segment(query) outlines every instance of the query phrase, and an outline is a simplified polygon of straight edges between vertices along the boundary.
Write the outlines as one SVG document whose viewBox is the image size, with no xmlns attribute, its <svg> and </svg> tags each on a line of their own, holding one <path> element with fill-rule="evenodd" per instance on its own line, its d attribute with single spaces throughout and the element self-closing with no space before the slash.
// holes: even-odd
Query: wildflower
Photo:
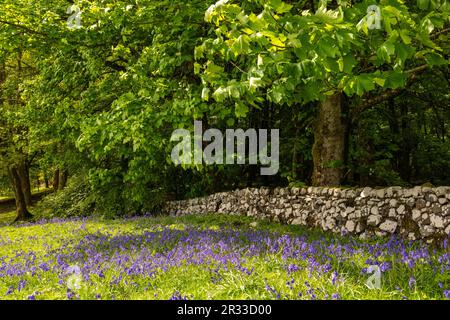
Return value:
<svg viewBox="0 0 450 320">
<path fill-rule="evenodd" d="M 338 274 L 335 270 L 332 275 L 332 279 L 331 280 L 333 285 L 335 285 L 337 281 L 338 278 Z"/>
<path fill-rule="evenodd" d="M 73 300 L 72 299 L 76 298 L 76 294 L 70 289 L 68 287 L 66 294 L 66 295 L 69 300 Z"/>
<path fill-rule="evenodd" d="M 273 288 L 268 284 L 266 278 L 265 280 L 266 284 L 265 287 L 266 291 L 267 291 L 275 295 L 276 299 L 280 299 L 281 297 L 281 296 L 278 291 L 274 288 Z"/>
<path fill-rule="evenodd" d="M 391 269 L 391 264 L 388 262 L 384 262 L 380 264 L 380 268 L 381 272 L 385 272 Z"/>
<path fill-rule="evenodd" d="M 50 270 L 50 268 L 49 268 L 47 263 L 42 263 L 38 266 L 45 272 Z"/>
<path fill-rule="evenodd" d="M 411 288 L 416 285 L 416 281 L 414 277 L 410 277 L 409 282 L 409 288 Z"/>
<path fill-rule="evenodd" d="M 20 279 L 17 290 L 20 291 L 25 287 L 26 283 L 26 281 L 22 279 L 21 281 Z"/>
<path fill-rule="evenodd" d="M 300 269 L 297 265 L 293 264 L 290 264 L 287 269 L 287 271 L 289 275 L 294 272 L 298 271 Z"/>
<path fill-rule="evenodd" d="M 6 294 L 7 295 L 9 295 L 13 293 L 14 289 L 14 287 L 12 286 L 10 286 L 7 291 Z"/>
<path fill-rule="evenodd" d="M 294 279 L 293 277 L 290 281 L 286 281 L 286 285 L 288 286 L 290 290 L 293 290 L 293 286 L 292 286 L 294 283 Z"/>
<path fill-rule="evenodd" d="M 39 294 L 39 292 L 37 291 L 35 292 L 31 295 L 30 295 L 26 298 L 29 300 L 36 300 L 35 296 Z"/>
<path fill-rule="evenodd" d="M 172 294 L 172 296 L 168 299 L 171 300 L 188 300 L 187 296 L 181 296 L 183 295 L 179 292 L 177 291 Z"/>
<path fill-rule="evenodd" d="M 332 299 L 335 300 L 341 300 L 340 295 L 337 293 L 333 293 L 332 295 Z"/>
</svg>

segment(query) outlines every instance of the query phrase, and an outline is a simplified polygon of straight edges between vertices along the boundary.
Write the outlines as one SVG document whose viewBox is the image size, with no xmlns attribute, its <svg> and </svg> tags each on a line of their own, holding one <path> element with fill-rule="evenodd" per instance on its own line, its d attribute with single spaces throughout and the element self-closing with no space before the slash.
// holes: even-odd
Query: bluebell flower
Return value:
<svg viewBox="0 0 450 320">
<path fill-rule="evenodd" d="M 338 278 L 338 274 L 335 270 L 332 275 L 332 279 L 331 280 L 333 285 L 335 285 L 337 281 Z"/>
<path fill-rule="evenodd" d="M 20 291 L 25 287 L 26 283 L 26 281 L 22 279 L 23 280 L 20 280 L 18 285 L 17 290 Z"/>
<path fill-rule="evenodd" d="M 339 294 L 337 293 L 333 293 L 332 295 L 332 299 L 335 300 L 340 300 L 341 299 Z"/>
<path fill-rule="evenodd" d="M 416 285 L 416 281 L 414 277 L 410 277 L 409 282 L 409 287 L 411 288 Z"/>
</svg>

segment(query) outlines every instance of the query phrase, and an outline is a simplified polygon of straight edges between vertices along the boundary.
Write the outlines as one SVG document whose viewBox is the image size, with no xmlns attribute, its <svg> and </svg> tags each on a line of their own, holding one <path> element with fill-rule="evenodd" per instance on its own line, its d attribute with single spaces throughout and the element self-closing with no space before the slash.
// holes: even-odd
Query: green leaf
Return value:
<svg viewBox="0 0 450 320">
<path fill-rule="evenodd" d="M 423 19 L 421 23 L 421 27 L 423 31 L 429 34 L 433 31 L 435 27 L 432 21 L 429 17 L 427 17 Z"/>
<path fill-rule="evenodd" d="M 272 101 L 278 104 L 282 101 L 285 94 L 284 90 L 283 85 L 279 84 L 272 87 L 269 93 L 269 97 L 270 97 Z"/>
<path fill-rule="evenodd" d="M 375 87 L 373 79 L 370 74 L 361 74 L 356 77 L 356 91 L 357 95 L 361 96 L 363 93 L 374 89 Z"/>
<path fill-rule="evenodd" d="M 339 71 L 342 72 L 344 69 L 344 60 L 341 56 L 338 60 Z"/>
<path fill-rule="evenodd" d="M 235 103 L 235 113 L 236 117 L 240 118 L 241 117 L 245 117 L 247 114 L 249 110 L 248 106 L 242 102 L 240 101 Z"/>
<path fill-rule="evenodd" d="M 269 40 L 273 45 L 279 47 L 283 47 L 285 46 L 283 41 L 278 37 L 270 37 Z"/>
<path fill-rule="evenodd" d="M 230 127 L 234 126 L 235 120 L 232 118 L 228 118 L 226 121 L 227 126 Z"/>
<path fill-rule="evenodd" d="M 194 74 L 200 74 L 201 69 L 201 65 L 199 63 L 195 62 L 194 65 Z"/>
<path fill-rule="evenodd" d="M 337 52 L 339 52 L 335 44 L 331 38 L 323 38 L 318 44 L 317 48 L 321 55 L 325 57 L 330 57 L 334 58 Z"/>
<path fill-rule="evenodd" d="M 196 48 L 195 46 L 194 52 L 194 56 L 195 60 L 197 60 L 201 58 L 203 58 L 204 50 L 204 46 L 197 46 Z"/>
<path fill-rule="evenodd" d="M 385 79 L 376 77 L 376 78 L 373 79 L 375 83 L 379 85 L 380 87 L 384 87 L 385 83 Z"/>
<path fill-rule="evenodd" d="M 293 6 L 284 2 L 280 0 L 269 0 L 268 2 L 271 7 L 278 13 L 280 14 L 285 13 L 291 10 Z"/>
<path fill-rule="evenodd" d="M 408 58 L 409 58 L 413 55 L 414 51 L 414 49 L 413 48 L 402 43 L 397 43 L 395 46 L 395 51 L 401 65 L 405 65 L 404 64 Z"/>
<path fill-rule="evenodd" d="M 377 51 L 377 55 L 380 60 L 384 62 L 390 63 L 392 61 L 391 60 L 390 56 L 394 54 L 395 50 L 395 45 L 387 41 L 383 43 Z"/>
<path fill-rule="evenodd" d="M 237 55 L 242 54 L 247 54 L 250 50 L 250 46 L 249 44 L 250 40 L 249 36 L 245 35 L 240 35 L 236 40 L 233 46 L 232 45 L 232 49 Z"/>
<path fill-rule="evenodd" d="M 428 9 L 430 1 L 431 0 L 417 0 L 417 4 L 420 9 L 424 10 Z"/>
<path fill-rule="evenodd" d="M 447 65 L 448 63 L 448 61 L 439 54 L 435 53 L 430 53 L 426 55 L 425 54 L 425 59 L 429 65 L 433 66 L 436 65 Z"/>
<path fill-rule="evenodd" d="M 346 73 L 351 74 L 353 69 L 357 62 L 357 61 L 354 57 L 354 56 L 349 54 L 343 57 L 343 71 Z"/>
<path fill-rule="evenodd" d="M 210 89 L 205 87 L 205 88 L 202 89 L 201 97 L 202 99 L 207 101 L 209 98 Z"/>
<path fill-rule="evenodd" d="M 238 99 L 240 98 L 240 93 L 239 89 L 236 85 L 232 85 L 228 87 L 229 96 L 233 98 Z"/>
<path fill-rule="evenodd" d="M 324 67 L 326 68 L 327 72 L 334 72 L 336 73 L 340 71 L 340 69 L 339 62 L 332 58 L 329 57 L 324 60 Z"/>
<path fill-rule="evenodd" d="M 368 34 L 368 27 L 367 22 L 365 16 L 364 18 L 360 20 L 356 26 L 356 27 L 358 31 L 363 31 L 367 36 Z"/>
<path fill-rule="evenodd" d="M 228 90 L 222 87 L 220 87 L 214 91 L 213 95 L 212 95 L 214 99 L 218 102 L 223 102 L 227 97 L 228 99 Z"/>
<path fill-rule="evenodd" d="M 408 34 L 408 31 L 404 29 L 400 29 L 402 30 L 399 30 L 399 34 L 403 42 L 408 45 L 409 44 L 411 43 L 411 39 Z"/>
<path fill-rule="evenodd" d="M 387 88 L 393 89 L 397 88 L 402 87 L 406 84 L 406 80 L 407 78 L 405 74 L 401 72 L 395 71 L 393 71 L 387 75 L 384 87 Z"/>
<path fill-rule="evenodd" d="M 251 89 L 255 89 L 261 85 L 262 83 L 262 79 L 259 77 L 250 77 L 249 82 L 249 88 Z"/>
</svg>

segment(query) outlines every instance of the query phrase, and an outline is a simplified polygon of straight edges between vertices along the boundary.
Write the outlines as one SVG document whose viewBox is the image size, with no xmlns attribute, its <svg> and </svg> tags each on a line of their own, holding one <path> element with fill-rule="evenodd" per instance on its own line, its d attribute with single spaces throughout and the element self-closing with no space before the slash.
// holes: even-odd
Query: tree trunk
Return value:
<svg viewBox="0 0 450 320">
<path fill-rule="evenodd" d="M 22 190 L 24 195 L 26 205 L 31 207 L 32 203 L 32 198 L 30 181 L 29 174 L 29 168 L 26 162 L 27 161 L 21 161 L 21 162 L 16 168 L 17 173 L 19 176 L 20 181 Z"/>
<path fill-rule="evenodd" d="M 412 171 L 411 166 L 410 159 L 412 148 L 413 141 L 415 140 L 410 129 L 408 118 L 408 106 L 405 102 L 400 105 L 400 110 L 401 136 L 401 141 L 400 139 L 401 146 L 399 156 L 399 166 L 398 166 L 400 177 L 405 181 L 410 181 L 411 173 Z"/>
<path fill-rule="evenodd" d="M 53 190 L 56 192 L 59 188 L 59 181 L 60 173 L 59 169 L 56 169 L 54 173 L 53 182 Z"/>
<path fill-rule="evenodd" d="M 59 186 L 59 190 L 62 190 L 66 187 L 68 175 L 68 171 L 69 170 L 65 169 L 60 172 Z"/>
<path fill-rule="evenodd" d="M 328 96 L 323 102 L 319 103 L 318 112 L 314 126 L 314 143 L 312 151 L 314 167 L 312 180 L 313 186 L 336 186 L 340 185 L 342 174 L 342 167 L 344 158 L 345 138 L 345 124 L 342 120 L 342 107 L 341 103 L 342 97 L 340 93 L 332 96 Z"/>
<path fill-rule="evenodd" d="M 17 216 L 14 222 L 18 221 L 22 221 L 29 220 L 32 216 L 27 209 L 27 206 L 24 193 L 22 189 L 22 185 L 20 177 L 17 168 L 13 167 L 9 167 L 8 171 L 13 189 L 15 195 L 16 209 Z"/>
<path fill-rule="evenodd" d="M 350 142 L 351 132 L 353 124 L 353 120 L 350 113 L 350 101 L 347 96 L 343 95 L 343 100 L 341 104 L 342 111 L 343 115 L 342 121 L 344 122 L 344 132 L 343 165 L 343 170 L 345 171 L 341 180 L 341 183 L 346 184 L 350 184 L 353 179 L 353 173 L 350 169 Z"/>
<path fill-rule="evenodd" d="M 49 187 L 49 180 L 47 174 L 47 173 L 44 174 L 44 178 L 45 188 L 48 189 Z"/>
</svg>

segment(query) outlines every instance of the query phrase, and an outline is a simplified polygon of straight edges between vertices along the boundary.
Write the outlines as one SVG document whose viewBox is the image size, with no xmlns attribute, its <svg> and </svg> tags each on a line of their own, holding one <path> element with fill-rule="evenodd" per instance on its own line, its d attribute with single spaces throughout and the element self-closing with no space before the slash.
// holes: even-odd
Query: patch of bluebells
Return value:
<svg viewBox="0 0 450 320">
<path fill-rule="evenodd" d="M 189 300 L 187 296 L 185 294 L 184 296 L 179 292 L 177 291 L 172 294 L 172 296 L 168 299 L 171 300 Z"/>
<path fill-rule="evenodd" d="M 341 300 L 340 295 L 337 293 L 333 293 L 332 295 L 332 299 L 335 300 Z"/>
<path fill-rule="evenodd" d="M 420 290 L 417 279 L 413 276 L 415 269 L 425 268 L 439 278 L 448 277 L 450 270 L 450 253 L 445 250 L 436 252 L 423 243 L 406 242 L 394 237 L 385 242 L 371 243 L 358 242 L 351 238 L 346 241 L 321 239 L 311 240 L 306 237 L 275 233 L 264 230 L 243 230 L 227 228 L 217 230 L 201 229 L 190 226 L 180 230 L 158 225 L 152 225 L 135 233 L 119 232 L 112 232 L 106 228 L 89 233 L 86 227 L 87 218 L 76 218 L 72 219 L 52 219 L 32 224 L 75 222 L 81 225 L 73 231 L 83 235 L 79 238 L 60 243 L 57 247 L 46 247 L 45 254 L 31 251 L 18 251 L 9 256 L 0 256 L 0 289 L 2 281 L 7 284 L 0 292 L 0 298 L 29 290 L 24 296 L 31 300 L 40 295 L 27 282 L 28 277 L 37 278 L 48 278 L 49 273 L 57 276 L 59 286 L 65 289 L 66 299 L 80 299 L 77 292 L 66 287 L 69 275 L 80 275 L 86 286 L 93 284 L 93 279 L 106 279 L 105 274 L 109 273 L 108 282 L 109 286 L 114 287 L 126 285 L 140 287 L 133 279 L 141 277 L 148 280 L 175 268 L 190 266 L 210 272 L 212 285 L 219 285 L 223 280 L 223 272 L 235 272 L 245 278 L 259 276 L 252 264 L 255 258 L 266 258 L 271 255 L 278 255 L 281 259 L 280 263 L 284 274 L 286 287 L 280 291 L 266 281 L 264 289 L 277 299 L 286 298 L 313 299 L 330 298 L 336 300 L 341 299 L 338 283 L 345 281 L 345 273 L 351 270 L 365 274 L 369 265 L 377 265 L 383 274 L 395 271 L 408 274 L 408 282 L 401 285 L 411 291 Z M 313 277 L 325 277 L 330 285 L 329 292 L 311 286 L 308 282 L 303 283 L 307 290 L 297 292 L 303 287 L 293 279 L 304 274 Z M 439 283 L 435 291 L 449 299 L 449 290 L 444 290 L 444 284 Z M 14 240 L 0 235 L 0 244 L 6 247 L 14 243 Z M 177 290 L 169 299 L 173 300 L 188 299 Z M 364 262 L 365 266 L 354 264 L 358 260 Z M 409 293 L 399 288 L 402 296 Z M 101 295 L 97 292 L 94 299 L 101 299 Z M 444 240 L 444 248 L 448 248 L 448 240 Z M 366 277 L 361 277 L 363 287 Z M 347 270 L 341 271 L 342 266 L 346 266 Z M 445 280 L 446 289 L 450 280 Z M 132 218 L 135 220 L 152 218 Z M 336 266 L 341 266 L 338 274 Z"/>
<path fill-rule="evenodd" d="M 28 300 L 36 300 L 36 296 L 40 294 L 40 293 L 39 291 L 35 291 L 35 292 L 27 297 Z"/>
<path fill-rule="evenodd" d="M 66 295 L 68 300 L 80 299 L 79 298 L 79 297 L 76 293 L 76 292 L 68 288 L 67 287 Z"/>
<path fill-rule="evenodd" d="M 444 293 L 444 296 L 448 299 L 450 299 L 450 290 L 444 290 L 443 295 Z"/>
<path fill-rule="evenodd" d="M 267 291 L 273 295 L 277 300 L 281 299 L 281 294 L 276 290 L 277 289 L 271 286 L 267 283 L 267 280 L 265 280 L 266 282 L 265 287 L 266 291 Z"/>
<path fill-rule="evenodd" d="M 286 284 L 290 290 L 291 290 L 295 289 L 293 287 L 294 282 L 295 284 L 295 279 L 293 278 L 290 280 L 286 281 Z"/>
<path fill-rule="evenodd" d="M 294 264 L 289 264 L 287 268 L 287 272 L 289 276 L 290 275 L 295 272 L 300 270 L 300 267 L 298 265 Z"/>
</svg>

